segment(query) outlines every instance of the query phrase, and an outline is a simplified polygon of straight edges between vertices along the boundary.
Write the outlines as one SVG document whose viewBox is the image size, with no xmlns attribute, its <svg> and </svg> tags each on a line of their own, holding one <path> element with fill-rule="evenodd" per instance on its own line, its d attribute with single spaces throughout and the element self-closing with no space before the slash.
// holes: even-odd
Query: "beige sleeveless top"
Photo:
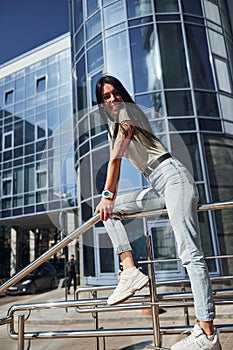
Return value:
<svg viewBox="0 0 233 350">
<path fill-rule="evenodd" d="M 164 154 L 168 152 L 155 135 L 150 132 L 146 130 L 142 130 L 142 129 L 136 126 L 132 126 L 134 130 L 131 140 L 128 145 L 124 153 L 124 157 L 128 159 L 139 171 L 143 173 L 154 160 Z M 119 118 L 119 123 L 129 121 L 129 118 L 126 112 L 124 113 L 120 113 Z M 113 135 L 114 123 L 110 128 L 110 134 Z"/>
</svg>

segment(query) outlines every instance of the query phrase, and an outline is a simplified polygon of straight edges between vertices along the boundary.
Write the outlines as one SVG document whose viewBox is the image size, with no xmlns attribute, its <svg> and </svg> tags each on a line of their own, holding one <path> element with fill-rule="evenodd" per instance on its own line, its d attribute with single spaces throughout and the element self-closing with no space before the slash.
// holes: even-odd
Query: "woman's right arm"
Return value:
<svg viewBox="0 0 233 350">
<path fill-rule="evenodd" d="M 108 220 L 112 216 L 115 200 L 117 193 L 117 188 L 120 176 L 121 161 L 124 154 L 124 152 L 128 145 L 130 141 L 133 134 L 133 126 L 127 120 L 126 122 L 122 122 L 117 135 L 116 139 L 114 143 L 110 142 L 110 159 L 108 164 L 107 171 L 106 179 L 104 188 L 114 193 L 113 199 L 102 198 L 100 202 L 96 208 L 95 213 L 100 213 L 100 219 L 104 221 Z M 124 132 L 121 131 L 123 127 Z"/>
</svg>

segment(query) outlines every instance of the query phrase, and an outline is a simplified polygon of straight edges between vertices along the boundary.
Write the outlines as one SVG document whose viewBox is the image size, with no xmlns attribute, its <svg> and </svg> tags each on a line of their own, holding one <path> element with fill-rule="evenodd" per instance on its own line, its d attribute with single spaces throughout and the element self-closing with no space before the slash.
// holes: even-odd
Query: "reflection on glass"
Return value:
<svg viewBox="0 0 233 350">
<path fill-rule="evenodd" d="M 82 0 L 73 0 L 72 12 L 73 12 L 74 29 L 75 33 L 76 31 L 81 24 L 82 24 L 83 20 L 83 11 Z"/>
<path fill-rule="evenodd" d="M 84 30 L 83 26 L 82 26 L 79 31 L 75 36 L 75 47 L 76 53 L 78 53 L 80 49 L 81 49 L 84 44 Z"/>
<path fill-rule="evenodd" d="M 175 241 L 174 234 L 170 225 L 169 225 L 165 223 L 164 224 L 157 227 L 152 227 L 151 230 L 153 250 L 153 258 L 156 259 L 169 259 L 176 258 L 176 246 Z M 177 262 L 162 262 L 160 263 L 155 263 L 156 265 L 155 271 L 173 270 L 177 270 Z"/>
<path fill-rule="evenodd" d="M 113 4 L 104 8 L 103 10 L 104 18 L 104 25 L 105 29 L 114 26 L 119 23 L 125 21 L 126 18 L 125 17 L 124 4 L 122 0 L 119 0 Z"/>
<path fill-rule="evenodd" d="M 93 136 L 97 135 L 103 131 L 107 130 L 106 129 L 104 125 L 103 126 L 103 121 L 98 110 L 96 110 L 90 114 L 91 136 Z"/>
<path fill-rule="evenodd" d="M 206 14 L 207 19 L 209 19 L 213 21 L 213 22 L 218 24 L 221 25 L 221 20 L 218 6 L 215 4 L 209 1 L 204 1 L 204 6 Z"/>
<path fill-rule="evenodd" d="M 87 9 L 87 14 L 88 16 L 96 10 L 98 9 L 98 0 L 93 0 L 89 1 L 86 1 Z"/>
<path fill-rule="evenodd" d="M 162 12 L 160 13 L 167 12 L 179 12 L 178 0 L 154 0 L 155 11 L 158 12 Z"/>
<path fill-rule="evenodd" d="M 86 26 L 86 32 L 87 40 L 88 40 L 95 36 L 100 32 L 101 32 L 101 21 L 100 12 L 99 12 L 96 14 L 88 20 L 87 19 Z"/>
<path fill-rule="evenodd" d="M 102 42 L 100 42 L 92 48 L 88 50 L 87 55 L 88 71 L 90 72 L 96 69 L 97 68 L 102 66 L 103 62 L 103 51 Z"/>
<path fill-rule="evenodd" d="M 148 91 L 160 89 L 161 85 L 160 83 L 161 77 L 161 69 L 160 62 L 157 36 L 154 30 L 153 24 L 146 26 L 140 27 L 138 28 L 130 29 L 130 38 L 131 46 L 132 64 L 134 73 L 135 87 L 136 92 Z"/>
<path fill-rule="evenodd" d="M 152 9 L 151 0 L 138 0 L 136 1 L 128 0 L 126 1 L 127 7 L 128 18 L 131 18 L 140 16 L 144 16 L 149 14 L 152 13 Z"/>
<path fill-rule="evenodd" d="M 155 93 L 139 95 L 135 97 L 135 100 L 137 104 L 141 106 L 150 108 L 153 107 L 154 109 L 154 119 L 156 116 L 156 114 L 163 115 L 164 113 L 162 102 L 161 93 L 159 92 L 160 93 Z"/>
<path fill-rule="evenodd" d="M 214 84 L 213 77 L 210 60 L 209 50 L 207 45 L 206 32 L 204 27 L 188 24 L 186 24 L 186 32 L 188 44 L 188 48 L 189 58 L 192 74 L 193 83 L 195 88 L 210 89 L 215 89 Z"/>
<path fill-rule="evenodd" d="M 11 90 L 5 93 L 5 105 L 8 105 L 13 103 L 13 95 L 14 91 L 12 90 Z"/>
<path fill-rule="evenodd" d="M 227 62 L 224 61 L 219 59 L 215 58 L 215 63 L 217 75 L 218 85 L 220 90 L 225 91 L 230 93 L 232 92 L 232 88 L 230 79 L 230 75 L 228 67 Z"/>
<path fill-rule="evenodd" d="M 198 146 L 197 135 L 193 133 L 183 133 L 179 135 L 175 134 L 174 134 L 170 136 L 171 142 L 171 147 L 174 155 L 184 163 L 193 175 L 195 180 L 198 181 L 203 181 L 203 177 L 202 172 L 200 160 L 200 155 Z M 191 159 L 191 164 L 186 164 L 186 162 L 190 160 L 188 159 L 187 158 L 187 154 L 186 155 L 184 151 L 188 151 L 188 153 Z M 184 143 L 184 145 L 178 140 L 182 139 Z M 187 149 L 188 150 L 183 150 L 185 144 L 185 149 Z M 181 147 L 177 148 L 177 145 Z"/>
<path fill-rule="evenodd" d="M 100 72 L 96 74 L 92 77 L 91 78 L 91 102 L 91 106 L 93 106 L 97 104 L 95 91 L 96 85 L 96 84 L 98 80 L 102 75 L 102 72 Z"/>
<path fill-rule="evenodd" d="M 140 188 L 141 184 L 141 175 L 136 168 L 133 167 L 133 166 L 127 159 L 123 158 L 122 160 L 122 164 L 120 178 L 118 188 L 118 192 L 119 194 L 123 192 L 130 192 L 138 188 Z"/>
<path fill-rule="evenodd" d="M 163 70 L 164 87 L 167 88 L 180 88 L 189 86 L 189 81 L 186 61 L 183 37 L 181 29 L 181 25 L 178 23 L 158 23 L 158 31 L 160 48 L 161 56 L 161 62 Z"/>
<path fill-rule="evenodd" d="M 117 77 L 122 83 L 128 91 L 131 91 L 130 86 L 129 75 L 130 77 L 129 70 L 129 52 L 127 36 L 125 31 L 120 33 L 106 39 L 106 68 L 107 72 L 112 75 Z M 117 52 L 115 51 L 117 46 Z M 120 67 L 119 65 L 120 62 Z"/>
</svg>

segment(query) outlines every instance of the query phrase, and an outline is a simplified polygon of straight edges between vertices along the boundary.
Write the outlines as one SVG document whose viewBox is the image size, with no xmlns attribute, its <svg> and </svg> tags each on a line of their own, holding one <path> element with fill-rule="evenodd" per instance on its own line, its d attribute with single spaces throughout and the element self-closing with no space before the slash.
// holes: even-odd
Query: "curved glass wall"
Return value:
<svg viewBox="0 0 233 350">
<path fill-rule="evenodd" d="M 81 221 L 89 218 L 100 198 L 100 194 L 104 184 L 108 155 L 107 136 L 96 107 L 95 84 L 98 78 L 105 72 L 120 79 L 138 104 L 147 110 L 153 129 L 169 150 L 189 167 L 193 174 L 199 188 L 201 202 L 207 202 L 213 199 L 208 177 L 204 137 L 207 133 L 223 137 L 225 133 L 232 134 L 232 76 L 231 72 L 232 54 L 229 43 L 233 41 L 229 21 L 223 19 L 222 13 L 227 18 L 226 1 L 199 0 L 195 1 L 183 0 L 141 0 L 137 1 L 125 0 L 113 1 L 109 0 L 93 1 L 72 0 L 70 4 L 73 62 L 73 71 L 75 111 L 75 136 L 77 141 L 76 158 L 76 166 L 79 175 L 81 214 Z M 105 234 L 100 223 L 94 230 L 98 235 L 94 234 L 92 230 L 83 237 L 84 249 L 84 276 L 92 276 L 96 284 L 101 276 L 103 284 L 105 268 L 101 264 L 102 254 L 108 253 L 98 246 L 100 237 Z M 200 215 L 201 232 L 205 237 L 204 248 L 206 255 L 217 253 L 219 249 L 215 222 L 211 212 Z M 133 191 L 146 185 L 145 179 L 125 161 L 120 183 L 119 191 Z M 169 253 L 169 248 L 172 238 L 168 235 L 166 248 L 162 247 L 159 235 L 168 231 L 169 223 L 165 220 L 159 223 L 149 223 L 151 235 L 159 234 L 153 241 L 159 246 L 155 250 L 155 256 L 177 256 L 175 251 Z M 136 259 L 144 258 L 145 250 L 137 248 L 143 244 L 144 220 L 139 224 L 131 223 L 131 230 L 140 231 L 138 242 L 133 241 Z M 184 274 L 179 265 L 174 266 L 159 267 L 162 276 Z M 220 266 L 212 262 L 209 267 L 212 272 L 219 273 Z"/>
</svg>

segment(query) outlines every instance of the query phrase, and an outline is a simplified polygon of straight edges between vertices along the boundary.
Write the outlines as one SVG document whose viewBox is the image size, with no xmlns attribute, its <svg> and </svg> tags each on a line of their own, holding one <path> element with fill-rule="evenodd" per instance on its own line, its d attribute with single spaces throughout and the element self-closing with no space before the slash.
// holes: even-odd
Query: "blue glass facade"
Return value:
<svg viewBox="0 0 233 350">
<path fill-rule="evenodd" d="M 232 198 L 232 183 L 222 177 L 225 167 L 222 156 L 224 151 L 231 158 L 227 150 L 232 150 L 233 117 L 231 112 L 233 107 L 232 30 L 230 19 L 232 15 L 232 5 L 226 0 L 141 0 L 137 1 L 125 0 L 114 1 L 110 0 L 94 1 L 70 0 L 74 107 L 75 113 L 76 167 L 79 175 L 81 219 L 85 221 L 92 215 L 104 184 L 108 150 L 106 133 L 101 123 L 95 99 L 95 83 L 104 72 L 113 75 L 121 80 L 138 104 L 150 110 L 150 122 L 157 135 L 173 154 L 191 168 L 198 186 L 202 203 Z M 109 282 L 116 277 L 118 262 L 114 261 L 111 249 L 101 248 L 100 241 L 108 238 L 102 226 L 98 226 L 83 236 L 83 272 L 85 283 L 100 283 Z M 199 215 L 205 255 L 226 253 L 232 227 L 221 225 L 215 213 L 203 213 Z M 151 221 L 147 223 L 153 237 L 155 257 L 175 257 L 174 242 L 167 219 L 156 222 Z M 125 161 L 118 191 L 141 189 L 145 184 L 145 179 Z M 136 259 L 145 258 L 144 235 L 146 228 L 144 219 L 127 224 L 129 236 L 133 231 L 136 236 L 132 242 Z M 176 265 L 158 266 L 160 278 L 185 274 L 181 267 Z M 211 273 L 221 273 L 222 268 L 231 269 L 230 265 L 224 267 L 218 262 L 211 261 L 209 266 Z M 215 166 L 219 155 L 222 155 L 218 171 Z M 226 171 L 232 171 L 230 164 Z M 221 217 L 228 214 L 220 213 Z M 104 264 L 105 258 L 108 263 Z"/>
<path fill-rule="evenodd" d="M 61 210 L 73 209 L 77 208 L 77 196 L 76 175 L 74 169 L 72 102 L 71 62 L 69 34 L 8 63 L 3 66 L 0 78 L 0 155 L 1 159 L 0 174 L 1 198 L 0 222 L 3 228 L 1 234 L 2 240 L 10 244 L 11 227 L 15 228 L 18 233 L 17 237 L 16 268 L 26 264 L 31 258 L 39 255 L 49 247 L 49 241 L 57 239 L 57 218 Z M 29 233 L 31 229 L 34 233 L 33 242 L 37 241 L 34 254 L 30 253 L 30 246 L 25 249 L 26 257 L 22 257 L 20 236 L 30 245 Z M 21 235 L 20 230 L 25 231 Z M 42 236 L 41 240 L 37 236 Z"/>
</svg>

